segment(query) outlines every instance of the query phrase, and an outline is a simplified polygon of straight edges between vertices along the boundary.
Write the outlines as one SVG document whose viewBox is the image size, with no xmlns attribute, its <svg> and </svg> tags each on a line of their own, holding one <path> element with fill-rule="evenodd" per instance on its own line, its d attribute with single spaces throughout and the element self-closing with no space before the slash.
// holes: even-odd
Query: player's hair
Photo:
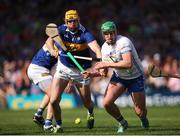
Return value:
<svg viewBox="0 0 180 136">
<path fill-rule="evenodd" d="M 65 22 L 66 24 L 68 20 L 78 20 L 79 23 L 80 19 L 78 12 L 75 10 L 68 10 L 67 12 L 66 10 L 65 17 Z"/>
<path fill-rule="evenodd" d="M 107 21 L 101 25 L 101 31 L 102 33 L 106 32 L 113 31 L 117 32 L 116 26 L 114 22 L 112 21 Z"/>
</svg>

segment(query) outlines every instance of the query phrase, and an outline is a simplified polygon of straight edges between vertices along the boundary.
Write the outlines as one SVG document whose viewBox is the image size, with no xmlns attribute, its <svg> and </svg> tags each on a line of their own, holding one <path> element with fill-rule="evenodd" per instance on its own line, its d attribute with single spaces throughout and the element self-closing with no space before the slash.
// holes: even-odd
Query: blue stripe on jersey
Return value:
<svg viewBox="0 0 180 136">
<path fill-rule="evenodd" d="M 65 46 L 68 48 L 73 48 L 69 50 L 73 55 L 83 56 L 86 57 L 90 57 L 90 51 L 88 47 L 83 47 L 86 46 L 87 46 L 87 44 L 95 40 L 93 36 L 85 27 L 80 24 L 79 27 L 78 31 L 74 33 L 70 32 L 67 28 L 67 26 L 63 24 L 64 25 L 62 25 L 58 27 L 59 33 L 60 34 L 62 39 L 64 42 L 69 44 Z M 68 67 L 76 68 L 75 64 L 67 57 L 60 56 L 60 59 L 61 63 L 62 63 Z M 90 61 L 77 59 L 77 60 L 84 69 L 91 67 L 91 63 Z M 65 54 L 65 52 L 63 51 L 60 53 Z M 76 49 L 77 50 L 74 50 L 72 49 Z M 72 47 L 71 45 L 72 43 Z"/>
<path fill-rule="evenodd" d="M 42 47 L 33 58 L 31 63 L 33 64 L 37 64 L 36 65 L 44 67 L 50 70 L 57 62 L 57 59 L 54 57 L 50 55 L 49 51 L 44 51 L 44 50 Z"/>
</svg>

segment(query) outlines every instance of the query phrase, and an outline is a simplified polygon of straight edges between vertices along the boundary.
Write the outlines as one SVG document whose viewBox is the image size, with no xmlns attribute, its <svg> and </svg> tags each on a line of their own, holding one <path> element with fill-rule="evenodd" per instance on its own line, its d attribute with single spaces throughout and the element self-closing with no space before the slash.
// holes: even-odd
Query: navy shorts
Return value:
<svg viewBox="0 0 180 136">
<path fill-rule="evenodd" d="M 140 76 L 134 79 L 123 79 L 118 76 L 114 71 L 113 74 L 111 78 L 110 82 L 120 83 L 121 84 L 127 88 L 129 93 L 136 92 L 140 92 L 144 91 L 144 85 L 145 87 L 144 80 L 145 80 L 143 75 Z"/>
</svg>

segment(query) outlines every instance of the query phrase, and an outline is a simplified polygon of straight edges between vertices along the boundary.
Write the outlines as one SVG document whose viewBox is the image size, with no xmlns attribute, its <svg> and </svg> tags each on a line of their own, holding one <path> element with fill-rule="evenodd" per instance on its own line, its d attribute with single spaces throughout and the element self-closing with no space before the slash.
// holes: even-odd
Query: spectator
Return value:
<svg viewBox="0 0 180 136">
<path fill-rule="evenodd" d="M 5 90 L 3 77 L 0 76 L 0 109 L 2 109 L 6 108 L 6 95 Z"/>
<path fill-rule="evenodd" d="M 63 23 L 58 18 L 63 18 L 63 14 L 67 8 L 77 8 L 80 13 L 82 23 L 87 24 L 87 28 L 91 30 L 98 42 L 102 43 L 101 35 L 98 31 L 99 25 L 107 18 L 111 17 L 118 25 L 118 29 L 122 34 L 129 35 L 135 40 L 136 49 L 138 50 L 140 57 L 144 58 L 144 66 L 147 79 L 147 84 L 151 84 L 158 88 L 161 86 L 167 86 L 166 82 L 169 82 L 176 79 L 163 79 L 161 82 L 161 78 L 155 79 L 150 78 L 150 82 L 149 82 L 147 70 L 148 62 L 146 56 L 152 56 L 157 53 L 159 53 L 162 60 L 160 60 L 164 70 L 169 73 L 171 70 L 170 62 L 172 56 L 177 58 L 177 62 L 180 58 L 180 30 L 179 7 L 180 1 L 176 0 L 164 0 L 163 2 L 146 0 L 128 0 L 124 1 L 114 0 L 112 3 L 106 0 L 78 1 L 71 1 L 71 5 L 69 5 L 69 1 L 59 1 L 57 0 L 53 1 L 53 5 L 48 1 L 37 0 L 36 1 L 4 1 L 6 0 L 0 2 L 0 19 L 4 21 L 0 25 L 0 44 L 1 48 L 0 53 L 0 61 L 3 66 L 4 76 L 3 78 L 4 82 L 3 86 L 4 86 L 7 94 L 15 95 L 17 87 L 21 89 L 17 93 L 27 94 L 29 88 L 28 81 L 18 66 L 18 69 L 16 60 L 19 58 L 27 59 L 31 60 L 33 55 L 40 47 L 45 39 L 45 33 L 43 36 L 45 25 L 52 21 L 58 24 Z M 25 85 L 24 89 L 20 88 L 23 84 Z M 172 89 L 172 85 L 169 85 L 168 89 Z M 18 79 L 15 83 L 14 79 Z M 90 17 L 92 21 L 89 21 Z M 13 74 L 13 80 L 11 79 Z M 27 90 L 22 92 L 21 90 Z M 170 54 L 170 56 L 166 54 Z"/>
<path fill-rule="evenodd" d="M 180 79 L 174 78 L 169 78 L 167 84 L 168 89 L 172 92 L 180 92 Z M 178 74 L 179 72 L 179 68 L 178 70 L 179 66 L 178 61 L 175 59 L 173 59 L 172 62 L 171 66 L 170 64 L 171 68 L 170 67 L 171 71 L 168 73 L 173 74 Z"/>
</svg>

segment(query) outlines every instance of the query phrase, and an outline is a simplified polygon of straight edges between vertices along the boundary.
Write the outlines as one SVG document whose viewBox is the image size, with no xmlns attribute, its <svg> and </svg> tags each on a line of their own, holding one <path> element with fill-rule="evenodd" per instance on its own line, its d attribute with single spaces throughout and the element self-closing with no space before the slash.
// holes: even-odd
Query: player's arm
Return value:
<svg viewBox="0 0 180 136">
<path fill-rule="evenodd" d="M 47 49 L 48 47 L 48 50 L 52 56 L 56 57 L 57 58 L 59 54 L 58 49 L 58 47 L 57 49 L 55 45 L 54 47 L 54 40 L 53 42 L 52 38 L 49 37 L 46 41 L 46 44 L 45 42 Z"/>
<path fill-rule="evenodd" d="M 110 62 L 109 67 L 113 68 L 128 69 L 132 67 L 132 53 L 131 52 L 127 52 L 127 53 L 122 54 L 122 60 L 118 61 L 120 62 L 115 63 L 111 63 Z"/>
<path fill-rule="evenodd" d="M 96 53 L 96 57 L 98 58 L 102 58 L 101 50 L 99 45 L 95 39 L 94 41 L 93 41 L 89 43 L 88 44 L 91 50 L 95 53 Z M 105 68 L 100 70 L 99 71 L 99 72 L 94 73 L 91 75 L 98 76 L 100 75 L 101 76 L 106 76 L 108 71 L 109 70 Z"/>
<path fill-rule="evenodd" d="M 88 45 L 91 50 L 95 53 L 97 58 L 101 58 L 101 54 L 100 47 L 96 40 L 94 40 L 90 42 L 89 41 Z"/>
<path fill-rule="evenodd" d="M 95 69 L 99 70 L 97 69 L 110 68 L 124 69 L 128 69 L 132 67 L 132 53 L 131 52 L 127 52 L 127 53 L 122 54 L 122 60 L 121 60 L 117 62 L 100 62 L 96 63 L 95 68 Z"/>
<path fill-rule="evenodd" d="M 101 54 L 101 50 L 99 45 L 93 35 L 87 30 L 88 31 L 85 31 L 83 36 L 85 41 L 86 41 L 87 44 L 90 49 L 96 54 L 96 58 L 101 58 L 102 57 Z"/>
<path fill-rule="evenodd" d="M 98 71 L 86 71 L 82 72 L 82 74 L 83 78 L 88 79 L 86 78 L 90 78 L 102 76 L 100 72 Z"/>
</svg>

